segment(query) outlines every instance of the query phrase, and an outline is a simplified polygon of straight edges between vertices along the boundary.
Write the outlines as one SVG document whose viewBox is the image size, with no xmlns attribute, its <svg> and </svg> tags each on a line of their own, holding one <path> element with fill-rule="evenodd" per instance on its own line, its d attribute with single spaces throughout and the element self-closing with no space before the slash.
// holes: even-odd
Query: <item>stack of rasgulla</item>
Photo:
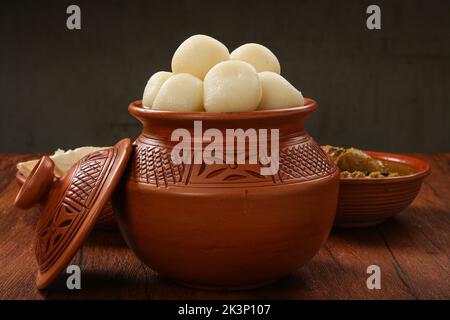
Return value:
<svg viewBox="0 0 450 320">
<path fill-rule="evenodd" d="M 259 44 L 253 43 L 245 44 L 237 48 L 230 54 L 226 46 L 214 38 L 204 35 L 194 35 L 183 42 L 174 53 L 171 64 L 172 72 L 161 71 L 152 75 L 148 81 L 143 94 L 143 107 L 148 109 L 183 112 L 245 112 L 259 110 L 289 108 L 303 106 L 304 102 L 302 94 L 284 78 L 280 75 L 281 69 L 278 59 L 269 49 Z"/>
</svg>

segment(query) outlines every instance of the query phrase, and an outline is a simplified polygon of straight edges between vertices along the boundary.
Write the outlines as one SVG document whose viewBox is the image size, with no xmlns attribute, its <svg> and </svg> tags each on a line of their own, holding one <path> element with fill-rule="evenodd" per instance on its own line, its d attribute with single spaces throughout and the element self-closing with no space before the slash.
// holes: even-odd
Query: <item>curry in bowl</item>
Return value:
<svg viewBox="0 0 450 320">
<path fill-rule="evenodd" d="M 380 159 L 371 156 L 367 153 L 361 150 L 354 148 L 344 148 L 327 145 L 321 147 L 340 169 L 340 178 L 374 178 L 376 179 L 390 177 L 407 176 L 415 173 L 416 171 L 413 167 L 401 162 L 384 159 Z"/>
<path fill-rule="evenodd" d="M 429 165 L 423 160 L 413 157 L 404 155 L 369 151 L 363 151 L 353 148 L 348 149 L 328 146 L 321 147 L 341 170 L 338 203 L 336 217 L 334 225 L 340 227 L 365 227 L 377 225 L 403 211 L 413 202 L 420 190 L 423 180 L 430 172 Z"/>
</svg>

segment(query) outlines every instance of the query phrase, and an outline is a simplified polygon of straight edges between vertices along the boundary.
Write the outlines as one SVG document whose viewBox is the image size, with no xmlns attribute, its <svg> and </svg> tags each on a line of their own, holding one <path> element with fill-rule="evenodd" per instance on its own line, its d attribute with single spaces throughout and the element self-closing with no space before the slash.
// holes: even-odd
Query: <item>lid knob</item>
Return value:
<svg viewBox="0 0 450 320">
<path fill-rule="evenodd" d="M 55 178 L 54 173 L 54 162 L 47 156 L 43 156 L 35 166 L 30 174 L 20 189 L 16 197 L 15 202 L 15 206 L 24 209 L 28 209 L 41 201 L 45 196 L 48 192 Z"/>
</svg>

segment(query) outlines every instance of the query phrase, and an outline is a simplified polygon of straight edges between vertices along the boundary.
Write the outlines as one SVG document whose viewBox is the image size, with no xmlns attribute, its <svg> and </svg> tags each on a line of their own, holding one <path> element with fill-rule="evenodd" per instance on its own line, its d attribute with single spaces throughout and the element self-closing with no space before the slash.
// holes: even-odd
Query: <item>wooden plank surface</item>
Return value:
<svg viewBox="0 0 450 320">
<path fill-rule="evenodd" d="M 65 275 L 61 275 L 55 284 L 49 290 L 37 291 L 34 281 L 37 268 L 33 251 L 33 236 L 38 217 L 37 208 L 26 211 L 13 208 L 13 202 L 18 189 L 14 179 L 16 163 L 36 156 L 31 155 L 0 155 L 0 299 L 116 299 L 331 299 L 450 299 L 450 261 L 449 257 L 450 229 L 450 154 L 435 154 L 431 155 L 415 154 L 431 164 L 432 173 L 426 180 L 419 195 L 411 206 L 395 218 L 377 227 L 362 229 L 334 229 L 326 244 L 312 260 L 294 273 L 267 287 L 248 291 L 204 291 L 187 288 L 174 283 L 162 277 L 141 263 L 127 247 L 117 231 L 95 231 L 74 258 L 73 263 L 80 265 L 82 272 L 82 290 L 68 290 L 65 285 Z M 368 290 L 366 268 L 374 264 L 381 268 L 381 290 Z"/>
</svg>

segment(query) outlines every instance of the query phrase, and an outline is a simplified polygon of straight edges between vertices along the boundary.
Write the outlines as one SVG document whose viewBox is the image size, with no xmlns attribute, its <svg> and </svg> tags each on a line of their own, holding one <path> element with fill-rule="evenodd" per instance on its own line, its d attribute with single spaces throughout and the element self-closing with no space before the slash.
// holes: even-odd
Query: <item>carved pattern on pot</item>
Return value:
<svg viewBox="0 0 450 320">
<path fill-rule="evenodd" d="M 182 185 L 196 186 L 215 185 L 224 187 L 236 185 L 248 184 L 267 185 L 292 183 L 313 180 L 333 174 L 337 169 L 315 142 L 310 138 L 304 142 L 284 147 L 280 153 L 280 165 L 278 173 L 272 176 L 265 176 L 260 174 L 261 164 L 214 164 L 174 165 L 170 157 L 170 147 L 157 145 L 157 141 L 152 143 L 139 141 L 133 151 L 133 157 L 130 175 L 130 180 L 159 187 Z"/>
<path fill-rule="evenodd" d="M 38 237 L 35 249 L 37 258 L 41 271 L 47 270 L 56 261 L 63 251 L 69 244 L 76 233 L 83 223 L 86 217 L 86 213 L 91 207 L 98 195 L 103 185 L 100 183 L 107 173 L 116 153 L 115 149 L 105 149 L 93 153 L 82 160 L 72 172 L 73 176 L 72 182 L 66 189 L 63 194 L 62 201 L 58 202 L 54 210 L 49 212 L 56 212 L 56 214 L 50 214 L 47 219 L 38 228 Z"/>
<path fill-rule="evenodd" d="M 280 165 L 279 176 L 282 182 L 290 180 L 310 180 L 330 175 L 334 173 L 337 169 L 335 165 L 328 158 L 318 144 L 310 140 L 309 141 L 301 144 L 291 146 L 283 149 L 280 154 Z"/>
<path fill-rule="evenodd" d="M 131 177 L 136 181 L 149 184 L 158 186 L 156 187 L 173 185 L 181 182 L 182 180 L 185 169 L 185 165 L 175 165 L 171 160 L 170 152 L 168 149 L 156 146 L 155 146 L 141 144 L 133 148 L 132 159 Z"/>
</svg>

